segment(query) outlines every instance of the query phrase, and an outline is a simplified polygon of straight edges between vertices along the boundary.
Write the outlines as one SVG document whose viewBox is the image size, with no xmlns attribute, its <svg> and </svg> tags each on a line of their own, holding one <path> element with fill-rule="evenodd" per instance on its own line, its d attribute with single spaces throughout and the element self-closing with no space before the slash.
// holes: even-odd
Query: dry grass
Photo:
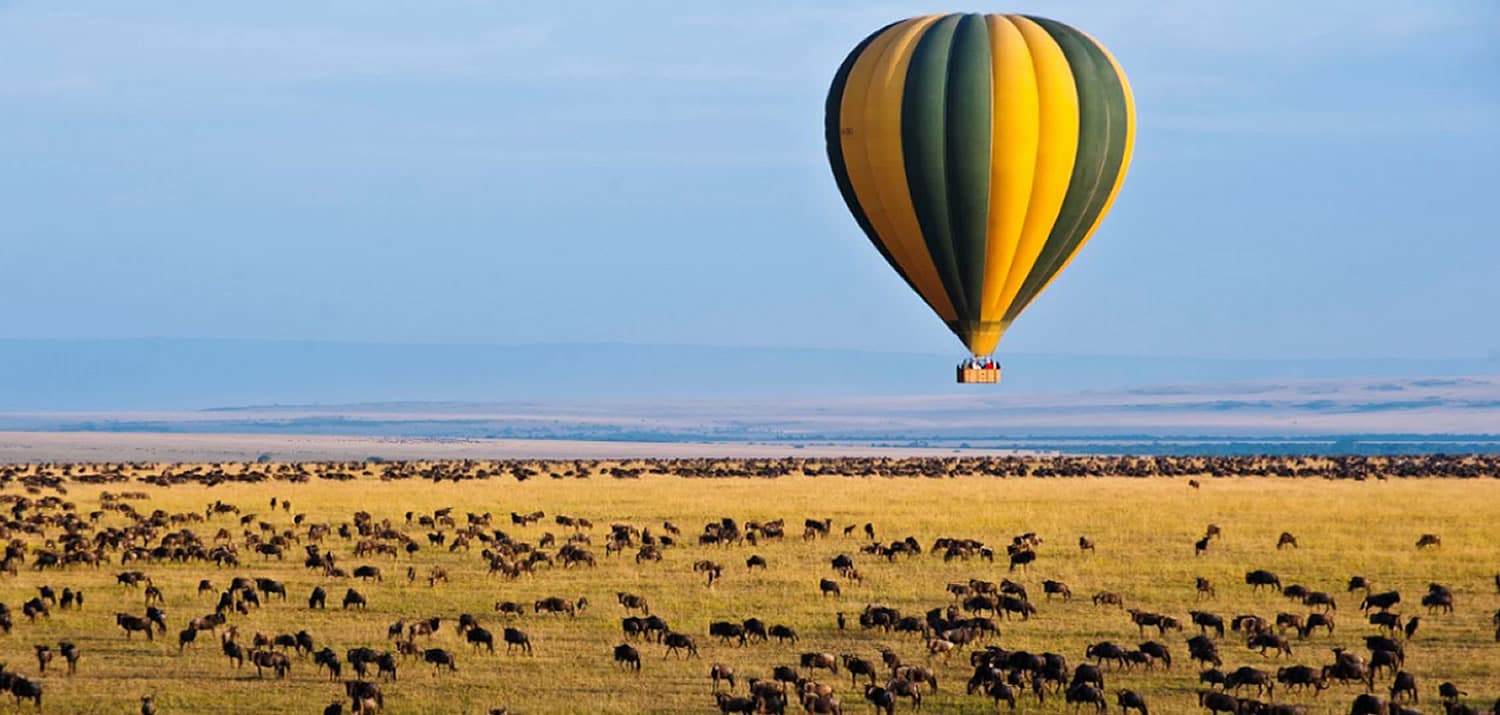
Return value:
<svg viewBox="0 0 1500 715">
<path fill-rule="evenodd" d="M 549 517 L 561 513 L 593 519 L 598 569 L 554 569 L 512 582 L 486 576 L 478 553 L 455 555 L 425 545 L 414 561 L 421 572 L 434 563 L 447 567 L 453 583 L 432 588 L 403 578 L 409 559 L 354 559 L 349 542 L 329 541 L 347 567 L 373 562 L 388 573 L 384 584 L 337 583 L 300 567 L 300 553 L 269 563 L 248 554 L 238 571 L 198 564 L 140 566 L 165 590 L 171 631 L 166 641 L 126 640 L 112 622 L 115 611 L 142 611 L 141 592 L 114 585 L 115 567 L 0 575 L 0 598 L 14 610 L 18 627 L 0 640 L 0 658 L 10 670 L 36 675 L 32 644 L 72 639 L 84 653 L 78 676 L 47 672 L 47 712 L 131 713 L 140 694 L 154 694 L 162 713 L 316 713 L 343 692 L 299 657 L 285 682 L 230 667 L 211 638 L 179 656 L 174 634 L 189 618 L 212 611 L 213 601 L 193 595 L 198 578 L 209 577 L 221 588 L 236 573 L 284 580 L 292 596 L 236 621 L 242 634 L 308 631 L 340 652 L 359 644 L 383 648 L 386 626 L 397 619 L 441 615 L 450 620 L 432 644 L 460 652 L 458 674 L 437 676 L 418 662 L 405 663 L 399 682 L 385 686 L 387 713 L 480 713 L 505 704 L 515 712 L 713 712 L 707 672 L 713 661 L 763 675 L 810 649 L 877 657 L 877 645 L 889 645 L 910 662 L 924 662 L 919 641 L 877 633 L 835 630 L 834 613 L 882 603 L 915 614 L 949 602 L 943 584 L 975 577 L 993 580 L 1009 575 L 1002 564 L 945 562 L 931 555 L 890 563 L 857 554 L 859 540 L 839 537 L 806 543 L 796 537 L 803 517 L 832 517 L 836 526 L 873 522 L 883 541 L 914 534 L 925 546 L 938 536 L 973 537 L 1000 548 L 1014 534 L 1035 530 L 1045 539 L 1040 560 L 1023 576 L 1042 612 L 1030 622 L 1002 622 L 999 643 L 1008 648 L 1060 652 L 1077 664 L 1087 643 L 1107 639 L 1133 646 L 1142 640 L 1123 612 L 1090 606 L 1087 595 L 1103 589 L 1124 593 L 1127 604 L 1185 618 L 1195 603 L 1192 578 L 1205 575 L 1218 585 L 1219 597 L 1205 607 L 1222 615 L 1307 610 L 1275 594 L 1252 594 L 1241 578 L 1248 568 L 1275 569 L 1285 580 L 1339 595 L 1338 634 L 1296 642 L 1291 663 L 1326 664 L 1331 646 L 1356 647 L 1372 631 L 1342 587 L 1348 576 L 1360 573 L 1414 601 L 1430 580 L 1456 589 L 1458 613 L 1424 619 L 1407 667 L 1419 677 L 1427 710 L 1441 680 L 1454 680 L 1486 706 L 1500 693 L 1500 655 L 1489 620 L 1500 601 L 1492 579 L 1500 566 L 1500 482 L 1448 480 L 1357 482 L 1217 478 L 1195 492 L 1183 480 L 869 479 L 688 480 L 670 477 L 617 480 L 587 479 L 440 483 L 418 481 L 153 487 L 140 510 L 197 511 L 218 498 L 287 526 L 291 515 L 266 509 L 270 496 L 288 499 L 312 521 L 343 522 L 358 508 L 400 524 L 404 511 L 494 512 L 497 527 L 529 541 L 559 529 Z M 602 528 L 612 521 L 654 526 L 669 518 L 690 533 L 722 515 L 745 520 L 787 519 L 792 538 L 759 546 L 670 548 L 663 563 L 638 566 L 630 558 L 603 559 Z M 500 598 L 529 602 L 548 595 L 586 596 L 594 606 L 576 620 L 528 615 L 517 622 L 536 642 L 535 657 L 475 654 L 455 635 L 451 620 L 471 612 L 498 635 L 502 623 L 491 607 Z M 615 591 L 639 592 L 677 629 L 698 635 L 702 660 L 663 659 L 661 647 L 641 644 L 645 665 L 640 675 L 614 669 L 609 647 L 621 641 Z M 1126 686 L 1146 695 L 1155 713 L 1196 712 L 1196 670 L 1188 665 L 1182 635 L 1167 634 L 1178 663 L 1171 671 L 1110 674 L 1110 690 Z M 708 621 L 754 617 L 795 627 L 804 638 L 800 646 L 724 646 L 709 641 Z M 84 589 L 88 605 L 29 625 L 18 608 L 43 583 Z M 926 712 L 986 712 L 990 703 L 963 694 L 967 660 L 938 664 L 943 690 L 924 705 Z M 847 586 L 842 601 L 820 598 L 815 585 L 836 553 L 853 553 L 866 582 Z M 326 586 L 333 602 L 352 584 L 370 599 L 369 612 L 308 611 L 304 599 L 317 583 Z M 1227 665 L 1278 666 L 1239 646 L 1233 634 L 1221 644 Z M 710 590 L 689 567 L 700 557 L 723 562 L 727 575 Z M 1066 581 L 1078 597 L 1070 603 L 1040 602 L 1042 578 Z M 1344 712 L 1355 691 L 1337 689 L 1309 702 L 1315 712 Z M 1226 532 L 1207 557 L 1194 559 L 1191 544 L 1212 521 Z M 546 510 L 549 521 L 519 530 L 502 521 L 510 511 Z M 100 488 L 78 486 L 67 495 L 85 512 L 95 507 Z M 848 713 L 866 710 L 846 676 L 838 682 Z M 1302 548 L 1276 552 L 1276 536 L 1285 529 L 1298 534 Z M 1418 552 L 1413 543 L 1425 531 L 1442 535 L 1442 548 Z M 743 560 L 753 552 L 768 558 L 768 571 L 746 574 Z M 1064 712 L 1062 702 L 1026 700 L 1028 712 Z M 1097 554 L 1081 554 L 1074 544 L 1081 533 L 1097 541 Z M 205 534 L 234 522 L 220 516 Z M 123 524 L 113 512 L 104 523 Z"/>
</svg>

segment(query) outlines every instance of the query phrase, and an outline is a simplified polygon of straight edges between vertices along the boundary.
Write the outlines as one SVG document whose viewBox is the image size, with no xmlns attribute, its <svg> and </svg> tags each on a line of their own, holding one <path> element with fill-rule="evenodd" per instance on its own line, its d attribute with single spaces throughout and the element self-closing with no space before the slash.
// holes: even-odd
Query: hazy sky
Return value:
<svg viewBox="0 0 1500 715">
<path fill-rule="evenodd" d="M 883 263 L 848 216 L 827 169 L 822 136 L 823 98 L 834 69 L 856 42 L 889 20 L 956 8 L 944 3 L 843 1 L 314 1 L 0 0 L 0 337 L 235 337 L 500 343 L 590 341 L 827 347 L 960 353 L 962 347 Z M 1085 252 L 1006 336 L 1001 352 L 1312 357 L 1379 356 L 1476 357 L 1500 348 L 1500 148 L 1500 3 L 1489 1 L 1030 2 L 1015 0 L 978 9 L 1040 13 L 1078 26 L 1112 49 L 1133 83 L 1140 123 L 1133 166 L 1114 210 Z"/>
</svg>

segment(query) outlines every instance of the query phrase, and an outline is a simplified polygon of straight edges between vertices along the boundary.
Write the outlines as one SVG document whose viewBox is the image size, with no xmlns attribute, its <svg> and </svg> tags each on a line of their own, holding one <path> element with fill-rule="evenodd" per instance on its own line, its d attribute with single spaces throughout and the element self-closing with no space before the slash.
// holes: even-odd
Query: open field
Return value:
<svg viewBox="0 0 1500 715">
<path fill-rule="evenodd" d="M 105 529 L 137 528 L 134 546 L 157 546 L 165 535 L 190 529 L 207 550 L 222 527 L 239 550 L 240 566 L 218 568 L 212 562 L 122 561 L 119 549 L 103 549 L 111 564 L 34 570 L 39 551 L 62 551 L 55 520 L 8 524 L 9 537 L 27 543 L 27 561 L 13 575 L 0 574 L 0 600 L 10 607 L 15 628 L 0 638 L 0 662 L 45 686 L 46 712 L 134 713 L 141 695 L 152 694 L 162 713 L 317 713 L 343 695 L 306 657 L 293 654 L 289 677 L 257 679 L 253 666 L 234 669 L 210 632 L 179 654 L 176 635 L 192 618 L 213 612 L 217 593 L 237 574 L 281 580 L 290 596 L 229 619 L 248 651 L 253 635 L 307 632 L 342 655 L 353 646 L 393 649 L 386 626 L 442 616 L 440 634 L 416 642 L 457 654 L 457 672 L 439 674 L 419 660 L 402 660 L 397 681 L 383 683 L 386 713 L 481 713 L 508 706 L 513 713 L 716 712 L 707 675 L 713 662 L 766 678 L 805 651 L 855 655 L 879 662 L 881 645 L 909 663 L 933 667 L 941 686 L 923 702 L 924 713 L 993 711 L 988 699 L 963 693 L 971 671 L 967 652 L 929 661 L 921 637 L 863 629 L 854 620 L 868 603 L 918 616 L 953 602 L 944 585 L 973 578 L 996 582 L 1008 576 L 1024 583 L 1039 614 L 1028 620 L 999 620 L 1000 636 L 980 642 L 1084 661 L 1085 647 L 1107 639 L 1131 648 L 1150 638 L 1167 644 L 1175 660 L 1171 669 L 1106 670 L 1111 710 L 1116 689 L 1129 688 L 1145 696 L 1154 713 L 1205 712 L 1196 705 L 1197 673 L 1183 642 L 1196 629 L 1141 636 L 1124 610 L 1094 606 L 1089 595 L 1114 590 L 1126 605 L 1187 620 L 1189 609 L 1272 617 L 1315 610 L 1269 591 L 1253 592 L 1242 579 L 1250 568 L 1276 571 L 1286 584 L 1296 583 L 1338 598 L 1336 634 L 1291 635 L 1292 655 L 1273 659 L 1246 649 L 1239 633 L 1218 640 L 1226 671 L 1246 664 L 1272 671 L 1295 663 L 1324 666 L 1337 645 L 1368 655 L 1362 637 L 1376 633 L 1357 608 L 1361 594 L 1344 593 L 1348 577 L 1366 575 L 1378 590 L 1400 590 L 1399 612 L 1424 616 L 1405 660 L 1420 684 L 1423 712 L 1438 712 L 1437 684 L 1451 679 L 1487 709 L 1500 696 L 1500 644 L 1490 619 L 1500 605 L 1500 479 L 1358 481 L 1203 477 L 1201 490 L 1184 478 L 840 478 L 688 479 L 650 474 L 627 480 L 602 475 L 619 464 L 583 466 L 589 477 L 442 481 L 377 478 L 390 465 L 305 465 L 310 481 L 232 481 L 247 469 L 290 477 L 295 471 L 282 465 L 223 465 L 226 482 L 152 487 L 136 480 L 164 467 L 127 467 L 109 484 L 80 483 L 71 479 L 102 471 L 79 467 L 63 483 L 69 503 L 83 516 L 99 508 L 102 492 L 140 492 L 148 498 L 118 502 L 143 515 L 162 510 L 157 526 L 140 526 L 125 511 L 107 510 L 85 536 Z M 340 566 L 379 565 L 384 582 L 326 576 L 304 566 L 301 546 L 290 544 L 284 561 L 262 558 L 246 542 L 290 530 L 305 544 L 308 525 L 348 523 L 358 509 L 390 525 L 420 547 L 414 555 L 355 557 L 355 540 L 333 534 L 322 542 Z M 554 516 L 585 517 L 598 567 L 540 568 L 514 579 L 488 575 L 478 532 L 536 544 L 545 532 L 566 537 Z M 674 630 L 695 636 L 702 658 L 663 658 L 664 647 L 634 640 L 644 659 L 639 673 L 615 667 L 609 653 L 623 641 L 615 592 L 642 594 Z M 113 623 L 115 612 L 143 613 L 143 590 L 116 584 L 115 574 L 142 570 L 164 592 L 167 636 L 129 639 Z M 683 527 L 682 544 L 665 549 L 660 563 L 634 561 L 635 549 L 606 558 L 604 544 L 612 522 L 649 528 L 660 537 L 664 520 Z M 730 516 L 741 524 L 786 519 L 788 536 L 755 545 L 701 546 L 695 542 L 705 523 Z M 801 635 L 799 644 L 723 644 L 707 635 L 710 621 L 756 618 L 790 626 Z M 535 655 L 477 654 L 456 633 L 457 616 L 468 612 L 499 639 L 504 625 L 528 632 Z M 493 514 L 493 523 L 477 529 L 471 551 L 433 546 L 416 517 L 452 507 L 457 526 L 440 529 L 451 542 L 470 514 Z M 592 604 L 577 617 L 535 615 L 506 620 L 491 608 L 500 599 L 529 603 L 553 595 Z M 20 605 L 46 584 L 87 594 L 83 610 L 52 609 L 32 624 Z M 871 523 L 879 540 L 913 537 L 929 552 L 890 560 L 859 552 L 868 540 L 841 527 Z M 1336 685 L 1316 698 L 1276 689 L 1276 701 L 1306 703 L 1311 713 L 1344 713 L 1359 689 Z M 939 536 L 978 539 L 1000 552 L 994 564 L 977 558 L 946 561 L 929 548 Z M 32 646 L 69 640 L 79 646 L 79 674 L 66 677 L 60 658 L 39 675 Z M 1044 540 L 1028 570 L 1006 571 L 1004 546 L 1017 534 L 1035 531 Z M 1430 581 L 1452 586 L 1457 607 L 1452 615 L 1429 615 L 1417 603 Z M 822 672 L 817 678 L 836 687 L 846 712 L 869 712 L 842 667 L 837 677 Z M 36 467 L 0 468 L 10 473 L 3 493 L 35 500 L 55 492 L 44 487 L 27 494 L 18 480 L 34 479 Z M 829 565 L 838 553 L 853 555 L 862 583 L 840 578 Z M 1067 582 L 1076 598 L 1047 601 L 1041 592 L 1044 578 Z M 832 536 L 801 539 L 804 518 L 832 519 Z M 1193 545 L 1210 522 L 1223 528 L 1223 537 L 1195 559 Z M 1029 713 L 1072 711 L 1058 696 L 1043 704 L 1024 696 L 1020 708 Z M 723 565 L 723 577 L 710 588 L 692 564 L 707 558 Z M 458 475 L 518 469 L 515 465 L 437 465 Z M 368 596 L 368 611 L 344 610 L 337 605 L 346 588 Z M 170 515 L 202 515 L 216 501 L 241 508 L 202 522 Z M 1217 584 L 1217 598 L 1199 602 L 1193 578 L 1203 576 Z M 329 592 L 329 609 L 310 611 L 305 600 L 316 585 Z M 510 512 L 545 511 L 540 524 L 512 526 Z M 820 597 L 818 579 L 837 579 L 843 598 Z M 1441 547 L 1418 550 L 1414 544 L 1424 532 L 1441 535 Z M 1294 532 L 1301 548 L 1275 549 L 1281 531 Z M 428 568 L 442 566 L 451 578 L 430 587 Z M 61 509 L 33 507 L 15 515 L 56 517 Z M 747 573 L 745 561 L 757 553 L 769 566 Z M 269 510 L 269 499 L 291 500 L 291 511 Z M 1093 554 L 1074 545 L 1086 534 L 1098 545 Z M 349 473 L 349 482 L 319 479 L 321 472 Z M 199 579 L 211 579 L 216 591 L 196 595 Z M 576 465 L 531 465 L 544 475 Z M 849 630 L 835 626 L 835 613 L 849 614 Z M 1389 689 L 1390 677 L 1376 680 L 1377 691 Z M 411 473 L 431 472 L 433 465 L 413 466 Z"/>
</svg>

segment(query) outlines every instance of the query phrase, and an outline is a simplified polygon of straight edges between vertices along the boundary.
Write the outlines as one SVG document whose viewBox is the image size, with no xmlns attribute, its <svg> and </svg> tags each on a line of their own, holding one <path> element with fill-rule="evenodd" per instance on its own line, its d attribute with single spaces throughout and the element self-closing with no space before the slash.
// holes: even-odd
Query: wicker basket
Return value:
<svg viewBox="0 0 1500 715">
<path fill-rule="evenodd" d="M 961 384 L 996 384 L 1000 382 L 1001 372 L 1000 368 L 978 368 L 959 366 L 957 370 L 957 382 Z"/>
</svg>

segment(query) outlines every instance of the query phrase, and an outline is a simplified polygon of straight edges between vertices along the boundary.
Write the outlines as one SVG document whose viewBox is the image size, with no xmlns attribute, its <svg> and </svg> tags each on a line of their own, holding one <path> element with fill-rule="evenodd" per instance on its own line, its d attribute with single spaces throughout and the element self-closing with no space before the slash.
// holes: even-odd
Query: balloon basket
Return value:
<svg viewBox="0 0 1500 715">
<path fill-rule="evenodd" d="M 1001 368 L 978 368 L 959 366 L 957 370 L 957 384 L 998 384 L 1001 380 Z"/>
</svg>

